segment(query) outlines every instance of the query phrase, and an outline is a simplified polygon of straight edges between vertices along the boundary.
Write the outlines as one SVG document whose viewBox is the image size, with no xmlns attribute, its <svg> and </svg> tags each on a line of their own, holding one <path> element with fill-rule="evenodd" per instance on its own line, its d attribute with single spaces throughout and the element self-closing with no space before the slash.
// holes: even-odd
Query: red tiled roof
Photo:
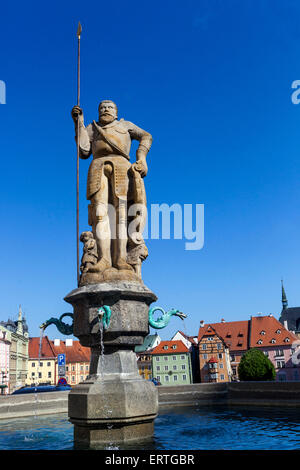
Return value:
<svg viewBox="0 0 300 470">
<path fill-rule="evenodd" d="M 198 342 L 203 338 L 204 334 L 205 335 L 213 334 L 215 332 L 226 344 L 230 350 L 248 350 L 248 339 L 249 321 L 247 320 L 245 321 L 239 321 L 227 322 L 213 323 L 199 327 Z M 211 330 L 207 329 L 211 326 Z"/>
<path fill-rule="evenodd" d="M 42 338 L 41 359 L 44 358 L 55 358 L 55 353 L 52 347 L 52 343 L 47 336 L 46 336 Z M 39 337 L 31 337 L 33 338 L 29 338 L 29 349 L 28 353 L 30 359 L 39 359 L 40 339 Z"/>
<path fill-rule="evenodd" d="M 188 353 L 189 351 L 188 349 L 181 340 L 175 341 L 161 341 L 158 346 L 157 346 L 153 349 L 152 354 L 162 354 L 166 355 L 167 354 L 184 353 Z M 164 346 L 168 346 L 168 349 L 164 349 Z M 176 346 L 176 349 L 173 349 L 172 346 Z"/>
<path fill-rule="evenodd" d="M 295 341 L 299 339 L 296 335 L 286 329 L 275 317 L 271 315 L 272 316 L 259 316 L 251 318 L 251 329 L 250 348 L 257 347 L 287 346 L 291 344 Z M 288 337 L 289 342 L 283 341 Z M 272 339 L 274 339 L 276 343 L 271 343 Z M 257 343 L 259 340 L 263 341 L 259 344 Z M 275 332 L 280 330 L 280 334 Z M 266 334 L 261 334 L 262 330 Z"/>
<path fill-rule="evenodd" d="M 66 346 L 66 342 L 61 340 L 59 346 L 54 346 L 54 341 L 45 336 L 43 338 L 41 352 L 41 359 L 46 358 L 51 358 L 56 359 L 59 354 L 66 354 L 66 363 L 85 362 L 89 362 L 91 354 L 90 348 L 82 346 L 78 340 L 72 340 L 72 346 Z M 29 359 L 39 359 L 39 354 L 40 338 L 36 337 L 29 339 Z"/>
</svg>

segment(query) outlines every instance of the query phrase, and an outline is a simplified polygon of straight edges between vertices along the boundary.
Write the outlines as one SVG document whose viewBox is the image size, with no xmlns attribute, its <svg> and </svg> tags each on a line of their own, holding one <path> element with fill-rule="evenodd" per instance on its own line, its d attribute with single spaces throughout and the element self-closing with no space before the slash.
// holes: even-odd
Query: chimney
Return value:
<svg viewBox="0 0 300 470">
<path fill-rule="evenodd" d="M 223 319 L 222 317 L 221 322 L 224 323 L 225 321 L 224 317 Z"/>
<path fill-rule="evenodd" d="M 66 339 L 65 343 L 66 345 L 66 347 L 71 346 L 73 346 L 73 339 Z"/>
<path fill-rule="evenodd" d="M 60 339 L 54 339 L 54 346 L 60 346 Z"/>
<path fill-rule="evenodd" d="M 200 323 L 200 327 L 203 327 L 205 322 L 203 321 L 205 320 L 201 320 Z"/>
<path fill-rule="evenodd" d="M 287 331 L 288 329 L 288 324 L 287 320 L 284 320 L 284 327 Z"/>
</svg>

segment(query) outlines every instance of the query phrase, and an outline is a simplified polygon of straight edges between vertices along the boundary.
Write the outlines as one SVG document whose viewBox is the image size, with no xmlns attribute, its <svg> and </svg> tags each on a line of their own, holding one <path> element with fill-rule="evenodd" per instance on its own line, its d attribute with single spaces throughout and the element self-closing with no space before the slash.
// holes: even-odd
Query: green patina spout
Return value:
<svg viewBox="0 0 300 470">
<path fill-rule="evenodd" d="M 98 309 L 98 314 L 99 320 L 103 325 L 104 330 L 106 330 L 109 326 L 111 315 L 111 310 L 109 306 L 104 305 Z"/>
<path fill-rule="evenodd" d="M 53 324 L 56 326 L 60 333 L 64 335 L 72 335 L 73 333 L 73 321 L 71 325 L 70 325 L 63 322 L 62 319 L 67 316 L 72 318 L 72 321 L 74 317 L 72 313 L 63 313 L 59 318 L 59 319 L 52 317 L 41 325 L 40 326 L 41 329 L 45 330 L 49 325 Z"/>
<path fill-rule="evenodd" d="M 166 312 L 160 307 L 153 307 L 149 309 L 149 325 L 156 329 L 161 329 L 167 326 L 172 316 L 177 316 L 181 318 L 182 320 L 188 316 L 176 309 L 172 309 L 167 312 Z M 155 320 L 154 319 L 153 315 L 155 311 L 161 311 L 163 315 Z"/>
</svg>

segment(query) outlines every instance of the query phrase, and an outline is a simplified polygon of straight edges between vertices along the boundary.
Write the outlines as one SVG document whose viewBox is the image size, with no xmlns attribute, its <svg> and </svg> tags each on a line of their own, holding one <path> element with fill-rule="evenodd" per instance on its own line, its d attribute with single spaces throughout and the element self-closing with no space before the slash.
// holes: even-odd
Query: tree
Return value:
<svg viewBox="0 0 300 470">
<path fill-rule="evenodd" d="M 238 369 L 239 379 L 242 381 L 270 381 L 275 380 L 276 374 L 274 366 L 272 363 L 265 355 L 262 351 L 255 348 L 251 348 L 242 357 Z"/>
</svg>

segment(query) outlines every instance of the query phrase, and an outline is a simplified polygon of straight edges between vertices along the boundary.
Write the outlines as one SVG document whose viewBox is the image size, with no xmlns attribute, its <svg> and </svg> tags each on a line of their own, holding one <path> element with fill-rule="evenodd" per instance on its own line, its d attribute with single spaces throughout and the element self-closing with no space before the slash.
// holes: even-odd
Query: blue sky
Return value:
<svg viewBox="0 0 300 470">
<path fill-rule="evenodd" d="M 19 303 L 24 310 L 31 336 L 39 336 L 39 325 L 50 316 L 58 316 L 71 309 L 62 298 L 76 286 L 76 151 L 70 110 L 76 103 L 76 33 L 78 21 L 82 22 L 81 59 L 81 102 L 87 123 L 97 117 L 97 106 L 100 99 L 111 98 L 119 105 L 119 116 L 131 121 L 153 134 L 153 145 L 148 157 L 149 172 L 145 180 L 148 204 L 205 204 L 205 244 L 201 251 L 186 251 L 184 240 L 148 240 L 149 256 L 143 266 L 143 282 L 159 296 L 157 304 L 166 309 L 177 307 L 188 315 L 184 325 L 178 318 L 158 334 L 166 340 L 179 328 L 193 335 L 197 335 L 200 319 L 208 322 L 244 320 L 259 312 L 279 314 L 281 307 L 280 281 L 283 277 L 290 307 L 300 305 L 299 205 L 300 189 L 300 106 L 292 103 L 292 82 L 300 78 L 300 6 L 298 1 L 209 0 L 149 2 L 116 0 L 112 5 L 107 2 L 54 2 L 6 3 L 2 7 L 0 80 L 6 81 L 6 105 L 0 105 L 1 133 L 1 158 L 0 213 L 2 222 L 1 239 L 1 286 L 0 319 L 16 318 Z M 85 187 L 89 161 L 80 161 L 80 231 L 88 229 Z M 61 337 L 53 325 L 46 330 L 49 337 Z"/>
</svg>

